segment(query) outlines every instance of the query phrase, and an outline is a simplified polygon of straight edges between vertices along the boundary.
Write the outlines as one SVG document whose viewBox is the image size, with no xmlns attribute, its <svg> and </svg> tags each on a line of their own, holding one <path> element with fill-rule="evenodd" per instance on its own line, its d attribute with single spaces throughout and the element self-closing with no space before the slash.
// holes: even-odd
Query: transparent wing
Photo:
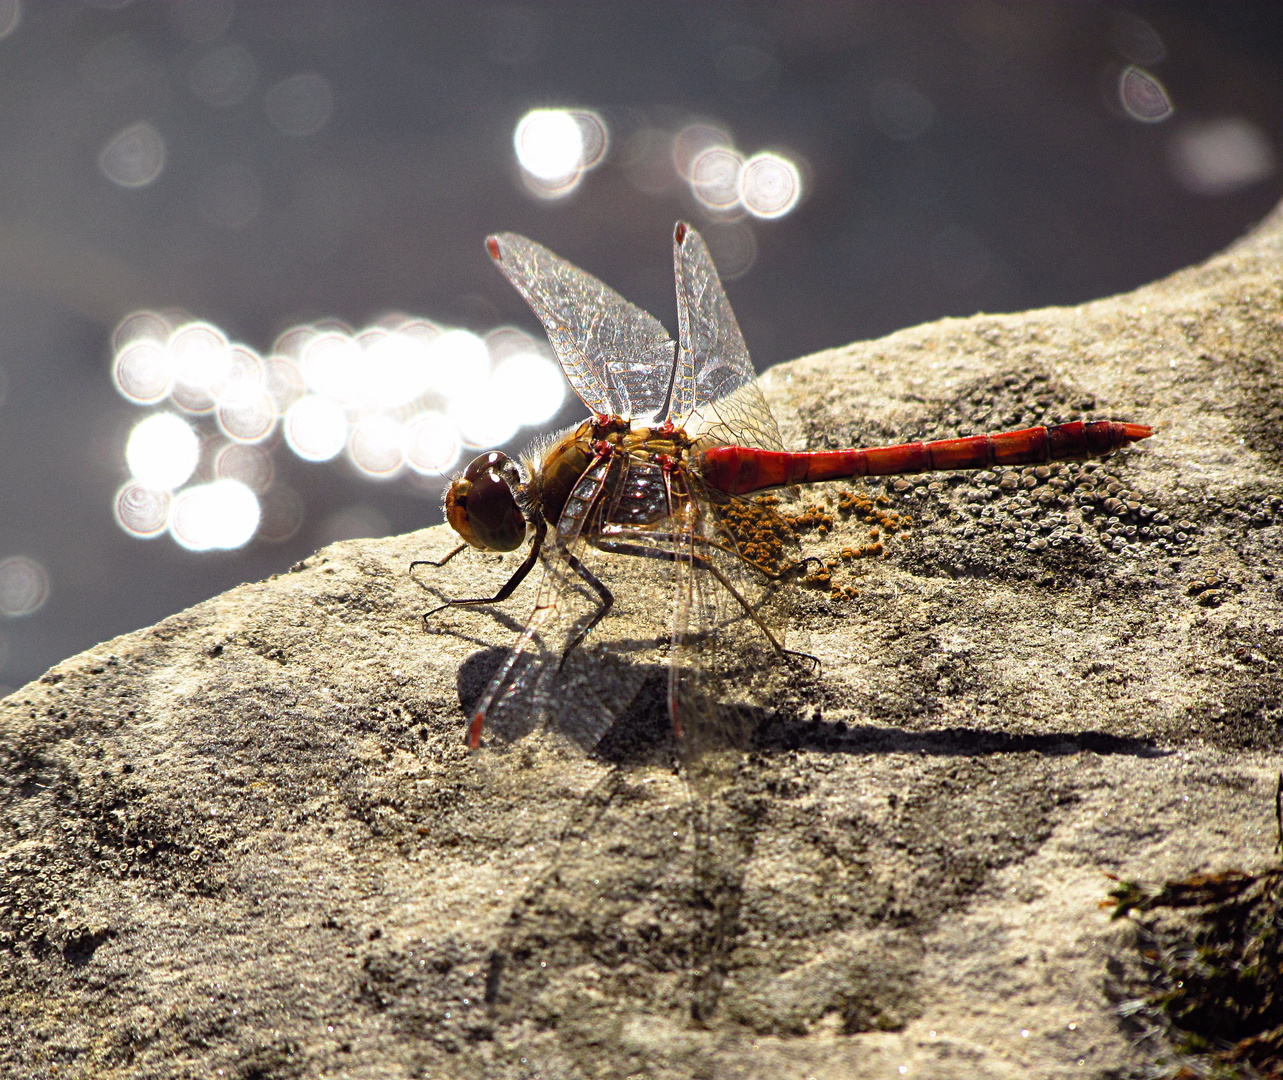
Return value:
<svg viewBox="0 0 1283 1080">
<path fill-rule="evenodd" d="M 594 277 L 531 240 L 513 233 L 489 237 L 486 246 L 500 269 L 522 295 L 545 327 L 551 344 L 573 389 L 593 413 L 639 419 L 658 413 L 667 398 L 672 369 L 674 344 L 660 322 Z"/>
<path fill-rule="evenodd" d="M 777 450 L 783 449 L 775 419 L 755 381 L 756 375 L 741 332 L 704 241 L 696 231 L 680 222 L 674 232 L 674 258 L 679 326 L 677 365 L 669 417 L 693 436 L 701 436 L 714 443 L 727 443 Z"/>
<path fill-rule="evenodd" d="M 667 608 L 661 603 L 656 611 L 651 591 L 657 571 L 650 560 L 613 555 L 595 548 L 589 540 L 600 535 L 612 506 L 619 507 L 621 479 L 626 479 L 628 455 L 616 454 L 588 469 L 576 486 L 543 552 L 544 576 L 534 614 L 474 709 L 474 724 L 480 716 L 481 734 L 508 742 L 521 739 L 540 726 L 589 751 L 636 705 L 648 681 L 655 687 L 654 706 L 661 709 L 663 660 L 658 648 L 667 643 Z M 605 588 L 612 601 L 609 612 L 603 612 L 604 599 L 594 582 Z"/>
<path fill-rule="evenodd" d="M 692 505 L 698 508 L 679 537 L 669 698 L 674 721 L 681 731 L 691 777 L 712 786 L 737 760 L 768 711 L 786 696 L 786 683 L 796 682 L 797 674 L 778 649 L 786 644 L 791 577 L 780 574 L 797 560 L 796 538 L 786 523 L 768 506 L 697 486 Z"/>
<path fill-rule="evenodd" d="M 773 548 L 762 539 L 784 523 L 758 517 L 752 504 L 724 495 L 722 503 L 695 503 L 704 513 L 689 516 L 678 546 L 669 688 L 670 710 L 680 731 L 684 774 L 690 787 L 696 851 L 695 872 L 700 928 L 692 944 L 692 1016 L 703 1017 L 714 1013 L 737 940 L 743 885 L 765 804 L 761 775 L 744 752 L 772 714 L 797 692 L 798 671 L 781 656 L 764 630 L 784 644 L 787 587 L 746 563 L 745 555 L 773 550 L 783 559 L 795 554 L 782 544 Z M 786 525 L 781 536 L 792 538 Z"/>
</svg>

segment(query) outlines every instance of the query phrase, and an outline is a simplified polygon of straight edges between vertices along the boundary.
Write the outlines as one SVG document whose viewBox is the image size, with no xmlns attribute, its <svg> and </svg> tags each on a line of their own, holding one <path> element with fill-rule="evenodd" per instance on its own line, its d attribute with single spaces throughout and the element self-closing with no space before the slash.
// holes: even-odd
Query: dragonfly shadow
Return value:
<svg viewBox="0 0 1283 1080">
<path fill-rule="evenodd" d="M 542 719 L 546 728 L 564 737 L 589 756 L 623 769 L 649 765 L 673 767 L 680 756 L 668 715 L 666 666 L 655 663 L 636 662 L 623 655 L 628 643 L 615 642 L 616 651 L 574 657 L 546 695 L 552 702 Z M 458 698 L 466 715 L 470 715 L 508 655 L 504 649 L 490 648 L 474 654 L 461 665 L 457 677 Z M 608 707 L 599 696 L 586 702 L 571 691 L 586 678 L 599 687 L 611 686 L 622 691 Z M 533 733 L 539 718 L 531 716 L 526 724 L 507 723 L 498 734 L 504 742 L 516 742 Z"/>
<path fill-rule="evenodd" d="M 1149 739 L 1128 737 L 1087 729 L 1074 732 L 1054 732 L 1039 734 L 1013 734 L 976 728 L 955 727 L 916 731 L 870 725 L 851 726 L 818 722 L 790 723 L 775 716 L 758 728 L 753 749 L 766 754 L 801 750 L 806 751 L 860 755 L 907 753 L 924 755 L 965 757 L 1034 752 L 1047 756 L 1063 756 L 1089 752 L 1104 755 L 1123 755 L 1145 758 L 1166 757 L 1172 752 L 1158 747 Z"/>
</svg>

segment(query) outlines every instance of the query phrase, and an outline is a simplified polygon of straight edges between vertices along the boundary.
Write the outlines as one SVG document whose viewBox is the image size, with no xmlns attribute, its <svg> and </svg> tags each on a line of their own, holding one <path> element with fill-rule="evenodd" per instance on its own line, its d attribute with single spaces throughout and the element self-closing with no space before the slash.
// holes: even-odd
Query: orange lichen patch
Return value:
<svg viewBox="0 0 1283 1080">
<path fill-rule="evenodd" d="M 773 508 L 779 500 L 770 496 L 746 500 L 724 495 L 710 501 L 715 511 L 715 528 L 721 539 L 736 550 L 744 559 L 772 577 L 780 574 L 794 561 L 792 549 L 795 544 L 795 528 Z"/>
<path fill-rule="evenodd" d="M 825 536 L 834 526 L 835 520 L 833 516 L 825 506 L 819 503 L 814 503 L 806 506 L 800 511 L 794 514 L 785 514 L 784 518 L 796 534 L 813 529 Z"/>
<path fill-rule="evenodd" d="M 872 526 L 871 539 L 879 539 L 879 529 L 891 534 L 908 527 L 913 521 L 910 517 L 889 509 L 892 500 L 884 494 L 874 496 L 844 488 L 839 490 L 837 497 L 839 514 L 845 518 L 853 516 L 865 524 Z"/>
</svg>

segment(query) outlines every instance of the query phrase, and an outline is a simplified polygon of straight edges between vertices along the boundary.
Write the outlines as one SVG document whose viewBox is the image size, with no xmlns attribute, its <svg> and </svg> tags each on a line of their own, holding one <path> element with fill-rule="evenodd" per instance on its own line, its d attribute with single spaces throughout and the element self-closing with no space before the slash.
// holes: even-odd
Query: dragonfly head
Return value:
<svg viewBox="0 0 1283 1080">
<path fill-rule="evenodd" d="M 523 544 L 526 533 L 526 519 L 517 500 L 516 490 L 521 484 L 520 473 L 515 463 L 505 454 L 493 451 L 477 456 L 460 476 L 453 481 L 445 496 L 446 519 L 462 539 L 472 546 L 485 550 L 504 552 L 514 550 Z"/>
</svg>

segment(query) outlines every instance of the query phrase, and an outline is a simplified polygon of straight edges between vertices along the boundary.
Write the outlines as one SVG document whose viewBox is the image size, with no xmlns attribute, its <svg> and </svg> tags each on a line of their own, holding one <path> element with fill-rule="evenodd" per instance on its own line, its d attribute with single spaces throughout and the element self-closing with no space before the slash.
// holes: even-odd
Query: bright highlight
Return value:
<svg viewBox="0 0 1283 1080">
<path fill-rule="evenodd" d="M 170 532 L 175 541 L 189 550 L 199 551 L 240 548 L 253 537 L 260 519 L 260 508 L 257 498 L 248 487 L 236 480 L 222 479 L 209 484 L 199 485 L 184 490 L 174 500 L 169 521 Z"/>
<path fill-rule="evenodd" d="M 156 413 L 139 422 L 131 432 L 126 445 L 126 460 L 132 476 L 144 487 L 158 491 L 167 491 L 178 487 L 192 475 L 199 461 L 200 441 L 195 431 L 182 419 L 170 413 Z"/>
</svg>

